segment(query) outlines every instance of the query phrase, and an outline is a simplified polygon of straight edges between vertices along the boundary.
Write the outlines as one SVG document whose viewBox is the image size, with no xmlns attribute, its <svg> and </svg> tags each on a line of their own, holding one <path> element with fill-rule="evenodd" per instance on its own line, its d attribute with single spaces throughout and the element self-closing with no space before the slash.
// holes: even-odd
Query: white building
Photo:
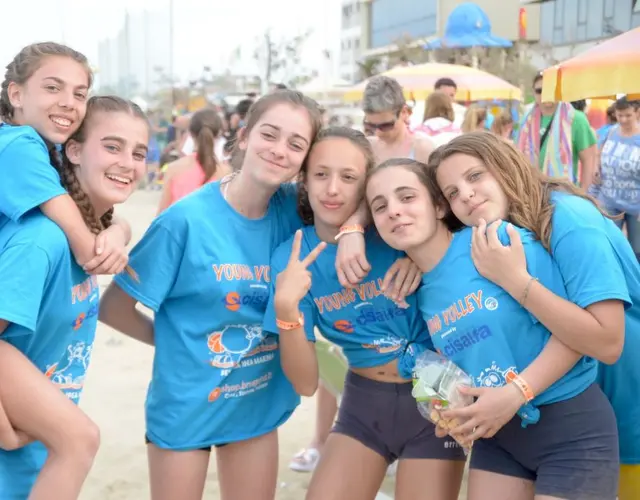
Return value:
<svg viewBox="0 0 640 500">
<path fill-rule="evenodd" d="M 165 11 L 149 11 L 127 14 L 123 25 L 114 37 L 100 41 L 98 49 L 98 63 L 97 86 L 99 91 L 108 90 L 129 97 L 153 94 L 158 88 L 162 75 L 170 76 L 170 29 L 169 12 Z"/>
<path fill-rule="evenodd" d="M 339 70 L 339 77 L 344 80 L 354 82 L 358 79 L 359 71 L 358 61 L 362 60 L 365 50 L 369 47 L 370 25 L 371 18 L 370 11 L 371 0 L 342 0 L 341 9 L 341 36 Z"/>
</svg>

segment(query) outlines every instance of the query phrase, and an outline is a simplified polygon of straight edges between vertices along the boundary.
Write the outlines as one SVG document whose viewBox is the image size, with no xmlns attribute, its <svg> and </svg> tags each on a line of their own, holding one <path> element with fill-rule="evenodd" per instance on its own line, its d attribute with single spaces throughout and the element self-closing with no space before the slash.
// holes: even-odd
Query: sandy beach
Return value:
<svg viewBox="0 0 640 500">
<path fill-rule="evenodd" d="M 89 478 L 85 484 L 81 500 L 141 500 L 149 498 L 146 452 L 144 441 L 144 399 L 151 372 L 152 348 L 127 338 L 102 324 L 99 325 L 81 406 L 101 428 L 101 447 Z M 291 457 L 309 442 L 313 429 L 315 399 L 304 398 L 302 403 L 292 417 L 280 430 L 280 456 L 277 500 L 303 500 L 311 475 L 289 471 L 288 464 Z M 132 226 L 134 242 L 140 238 L 154 216 L 159 198 L 159 192 L 137 191 L 125 205 L 119 208 L 118 214 L 126 218 Z M 212 455 L 205 498 L 214 500 L 220 498 L 217 486 L 215 459 Z M 393 490 L 393 479 L 387 479 L 382 489 L 390 494 Z M 109 278 L 100 277 L 101 288 L 109 283 Z"/>
</svg>

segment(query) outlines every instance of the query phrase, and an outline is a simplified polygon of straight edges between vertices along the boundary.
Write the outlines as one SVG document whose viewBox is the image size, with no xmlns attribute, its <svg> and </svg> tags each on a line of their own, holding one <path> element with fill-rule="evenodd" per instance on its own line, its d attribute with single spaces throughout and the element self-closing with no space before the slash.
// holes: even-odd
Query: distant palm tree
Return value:
<svg viewBox="0 0 640 500">
<path fill-rule="evenodd" d="M 380 59 L 376 57 L 369 57 L 357 63 L 359 68 L 360 76 L 362 80 L 366 79 L 379 73 L 379 67 L 381 63 Z"/>
</svg>

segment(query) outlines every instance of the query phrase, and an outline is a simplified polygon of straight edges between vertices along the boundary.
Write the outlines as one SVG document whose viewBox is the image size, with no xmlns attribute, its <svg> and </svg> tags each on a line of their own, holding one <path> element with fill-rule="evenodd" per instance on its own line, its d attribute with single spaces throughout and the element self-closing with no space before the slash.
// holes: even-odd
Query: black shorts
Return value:
<svg viewBox="0 0 640 500">
<path fill-rule="evenodd" d="M 478 440 L 474 443 L 469 468 L 483 470 L 509 476 L 522 478 L 535 482 L 535 494 L 557 497 L 569 500 L 615 500 L 617 496 L 619 472 L 619 449 L 616 419 L 611 405 L 597 384 L 593 384 L 582 393 L 568 400 L 540 406 L 540 421 L 523 429 L 519 416 L 514 417 L 492 438 Z"/>
<path fill-rule="evenodd" d="M 212 446 L 208 446 L 208 447 L 197 448 L 196 450 L 211 452 L 212 448 Z M 147 435 L 145 435 L 145 444 L 155 444 L 151 441 Z M 214 445 L 218 448 L 225 446 L 229 443 L 222 443 L 224 444 Z"/>
<path fill-rule="evenodd" d="M 451 437 L 439 438 L 435 435 L 435 426 L 421 416 L 412 393 L 412 383 L 388 383 L 375 381 L 361 376 L 349 371 L 346 378 L 344 391 L 340 406 L 337 420 L 332 432 L 343 434 L 353 438 L 384 457 L 389 464 L 398 459 L 414 459 L 465 460 L 464 452 Z"/>
</svg>

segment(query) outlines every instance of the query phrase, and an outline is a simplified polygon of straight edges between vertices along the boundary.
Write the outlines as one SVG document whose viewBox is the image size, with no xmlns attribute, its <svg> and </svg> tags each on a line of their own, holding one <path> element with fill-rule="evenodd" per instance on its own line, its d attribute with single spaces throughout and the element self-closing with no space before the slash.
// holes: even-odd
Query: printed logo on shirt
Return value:
<svg viewBox="0 0 640 500">
<path fill-rule="evenodd" d="M 273 336 L 264 337 L 262 327 L 258 325 L 229 325 L 220 331 L 214 332 L 208 336 L 207 345 L 213 356 L 210 362 L 211 366 L 228 371 L 237 367 L 251 366 L 273 360 L 275 351 L 278 347 L 277 339 Z M 255 356 L 265 352 L 263 356 Z M 222 374 L 227 375 L 227 371 Z"/>
<path fill-rule="evenodd" d="M 363 326 L 374 323 L 390 321 L 399 316 L 406 316 L 407 312 L 406 310 L 398 307 L 394 304 L 390 303 L 389 307 L 382 309 L 377 309 L 369 305 L 362 308 L 356 320 L 357 324 Z"/>
<path fill-rule="evenodd" d="M 488 326 L 484 325 L 460 332 L 455 327 L 442 334 L 439 348 L 440 353 L 447 357 L 451 357 L 462 352 L 468 348 L 472 347 L 492 336 L 492 332 Z"/>
<path fill-rule="evenodd" d="M 73 401 L 77 404 L 84 385 L 86 373 L 90 361 L 92 350 L 92 345 L 88 345 L 83 341 L 79 341 L 67 347 L 67 351 L 62 362 L 51 365 L 46 369 L 45 376 L 48 378 Z"/>
<path fill-rule="evenodd" d="M 262 281 L 268 283 L 270 282 L 270 265 L 259 265 L 251 266 L 244 264 L 213 264 L 212 269 L 216 277 L 217 281 Z"/>
<path fill-rule="evenodd" d="M 269 371 L 255 378 L 233 384 L 223 384 L 222 386 L 214 388 L 208 395 L 208 402 L 213 403 L 219 399 L 228 399 L 244 397 L 255 393 L 268 387 L 269 382 L 273 377 L 273 373 Z"/>
<path fill-rule="evenodd" d="M 455 301 L 440 313 L 427 320 L 427 324 L 430 335 L 432 336 L 438 333 L 445 327 L 453 325 L 460 319 L 471 314 L 477 310 L 483 309 L 483 292 L 481 289 L 477 291 L 466 295 L 462 298 Z M 491 304 L 497 306 L 497 301 Z"/>
<path fill-rule="evenodd" d="M 85 321 L 93 317 L 98 315 L 99 311 L 99 303 L 97 293 L 95 297 L 95 302 L 91 304 L 87 312 L 81 312 L 72 323 L 73 330 L 78 330 L 84 325 Z"/>
<path fill-rule="evenodd" d="M 259 308 L 265 308 L 268 302 L 269 295 L 267 289 L 263 289 L 257 290 L 245 294 L 241 294 L 235 291 L 227 293 L 223 300 L 225 307 L 232 312 L 236 312 L 240 310 L 241 306 L 249 306 Z"/>
<path fill-rule="evenodd" d="M 368 349 L 374 349 L 381 354 L 385 354 L 395 352 L 401 349 L 407 343 L 406 339 L 397 338 L 389 335 L 385 337 L 380 339 L 376 339 L 370 344 L 363 344 L 362 347 Z"/>
<path fill-rule="evenodd" d="M 315 298 L 314 301 L 318 310 L 321 315 L 327 312 L 338 311 L 345 307 L 354 303 L 359 300 L 364 302 L 383 295 L 382 286 L 383 281 L 381 278 L 369 281 L 348 289 L 343 289 L 337 292 Z"/>
<path fill-rule="evenodd" d="M 353 325 L 350 321 L 346 320 L 338 320 L 334 322 L 333 327 L 337 330 L 343 333 L 353 333 L 354 329 Z"/>
<path fill-rule="evenodd" d="M 511 381 L 517 374 L 517 370 L 515 366 L 511 366 L 504 369 L 499 366 L 494 360 L 490 366 L 482 370 L 476 379 L 477 386 L 482 387 L 502 387 Z"/>
</svg>

